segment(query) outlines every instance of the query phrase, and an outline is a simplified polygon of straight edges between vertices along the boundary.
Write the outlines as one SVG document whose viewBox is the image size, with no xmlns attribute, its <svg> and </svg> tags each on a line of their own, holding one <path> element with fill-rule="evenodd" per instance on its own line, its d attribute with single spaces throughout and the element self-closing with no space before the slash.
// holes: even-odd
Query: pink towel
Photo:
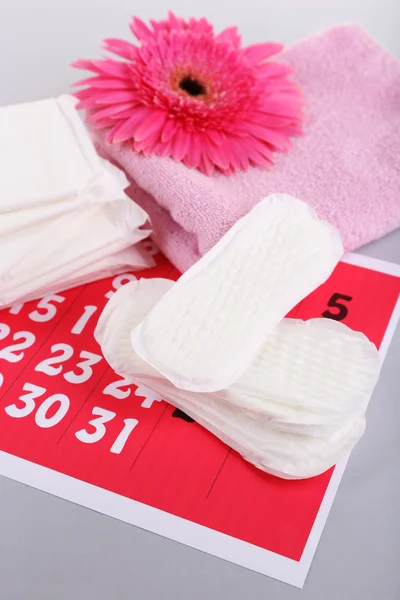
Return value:
<svg viewBox="0 0 400 600">
<path fill-rule="evenodd" d="M 129 146 L 108 145 L 104 141 L 104 132 L 96 133 L 99 151 L 123 168 L 132 182 L 131 195 L 149 214 L 152 220 L 155 241 L 177 268 L 184 271 L 217 242 L 224 233 L 262 198 L 273 192 L 287 192 L 309 203 L 321 218 L 328 220 L 340 230 L 346 250 L 352 250 L 400 226 L 400 63 L 357 26 L 339 26 L 293 45 L 281 54 L 281 60 L 292 67 L 305 96 L 307 117 L 304 136 L 293 140 L 294 147 L 286 154 L 276 154 L 276 163 L 267 170 L 255 168 L 229 176 L 218 174 L 208 177 L 169 158 L 147 157 L 132 152 Z"/>
</svg>

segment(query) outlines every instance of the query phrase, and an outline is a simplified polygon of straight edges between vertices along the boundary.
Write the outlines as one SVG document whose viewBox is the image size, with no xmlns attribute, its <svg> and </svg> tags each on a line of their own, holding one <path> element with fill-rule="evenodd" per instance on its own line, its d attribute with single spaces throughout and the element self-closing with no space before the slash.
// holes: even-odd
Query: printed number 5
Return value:
<svg viewBox="0 0 400 600">
<path fill-rule="evenodd" d="M 57 312 L 57 307 L 51 302 L 60 303 L 64 302 L 65 298 L 59 295 L 50 295 L 52 296 L 47 296 L 40 300 L 37 304 L 37 309 L 28 315 L 30 319 L 36 322 L 45 322 L 49 321 L 54 318 Z M 41 313 L 38 309 L 45 311 Z"/>
<path fill-rule="evenodd" d="M 322 314 L 323 317 L 328 318 L 339 321 L 345 319 L 348 314 L 348 307 L 340 301 L 350 302 L 352 299 L 352 297 L 338 293 L 334 293 L 328 302 L 328 306 L 337 309 L 337 312 L 332 312 L 326 309 Z"/>
</svg>

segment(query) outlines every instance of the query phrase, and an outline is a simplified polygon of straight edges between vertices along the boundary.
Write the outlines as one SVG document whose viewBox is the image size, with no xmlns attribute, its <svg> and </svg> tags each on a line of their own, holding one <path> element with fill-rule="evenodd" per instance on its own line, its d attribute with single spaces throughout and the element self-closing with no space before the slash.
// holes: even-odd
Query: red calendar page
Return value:
<svg viewBox="0 0 400 600">
<path fill-rule="evenodd" d="M 108 299 L 116 289 L 137 277 L 166 277 L 176 279 L 180 274 L 160 255 L 156 255 L 157 266 L 141 273 L 124 274 L 0 312 L 0 474 L 22 482 L 300 587 L 302 587 L 347 460 L 321 476 L 303 481 L 283 481 L 257 470 L 207 431 L 150 391 L 121 379 L 109 368 L 93 335 L 97 320 Z M 299 304 L 291 314 L 302 319 L 320 316 L 341 320 L 354 329 L 363 331 L 385 355 L 399 316 L 400 270 L 399 266 L 356 255 L 348 255 L 337 267 L 328 282 Z"/>
</svg>

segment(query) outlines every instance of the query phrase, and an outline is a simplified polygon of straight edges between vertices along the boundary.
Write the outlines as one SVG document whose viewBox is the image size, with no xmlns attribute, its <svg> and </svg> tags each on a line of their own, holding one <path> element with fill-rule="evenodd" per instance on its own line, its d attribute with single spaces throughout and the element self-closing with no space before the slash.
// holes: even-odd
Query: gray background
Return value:
<svg viewBox="0 0 400 600">
<path fill-rule="evenodd" d="M 260 575 L 0 477 L 0 600 L 45 600 L 127 599 L 176 600 L 257 599 L 288 600 L 301 597 L 307 600 L 368 600 L 400 598 L 399 546 L 400 524 L 397 507 L 400 499 L 399 439 L 400 407 L 400 332 L 398 328 L 386 359 L 381 377 L 368 412 L 369 429 L 352 455 L 318 549 L 304 590 L 300 591 Z M 218 29 L 231 24 L 239 24 L 245 43 L 272 39 L 287 43 L 337 22 L 357 21 L 394 54 L 400 58 L 400 2 L 396 0 L 323 1 L 319 0 L 245 0 L 235 6 L 233 0 L 206 0 L 196 5 L 188 0 L 106 0 L 15 0 L 6 4 L 0 1 L 0 104 L 32 100 L 64 93 L 77 76 L 67 65 L 76 58 L 98 57 L 101 38 L 107 37 L 128 37 L 128 22 L 132 14 L 147 18 L 163 18 L 168 8 L 183 16 L 207 16 Z M 363 253 L 400 263 L 400 235 L 399 231 L 362 249 Z"/>
</svg>

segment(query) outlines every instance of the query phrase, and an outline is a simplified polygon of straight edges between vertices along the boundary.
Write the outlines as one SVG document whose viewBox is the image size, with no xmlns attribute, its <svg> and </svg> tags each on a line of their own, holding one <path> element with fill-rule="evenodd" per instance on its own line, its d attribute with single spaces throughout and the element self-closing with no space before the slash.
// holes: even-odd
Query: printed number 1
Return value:
<svg viewBox="0 0 400 600">
<path fill-rule="evenodd" d="M 349 302 L 353 299 L 351 298 L 353 297 L 337 293 L 334 293 L 331 297 L 327 303 L 329 307 L 337 309 L 337 312 L 333 312 L 326 310 L 321 314 L 325 318 L 329 318 L 335 320 L 340 321 L 346 318 L 348 314 L 348 307 L 342 301 Z"/>
<path fill-rule="evenodd" d="M 124 428 L 123 428 L 111 447 L 110 450 L 111 453 L 119 454 L 123 449 L 126 442 L 130 434 L 138 423 L 138 419 L 128 418 L 124 420 Z"/>
<path fill-rule="evenodd" d="M 84 308 L 84 312 L 75 324 L 71 330 L 71 333 L 77 335 L 81 334 L 88 322 L 91 317 L 97 310 L 97 306 L 91 305 L 86 305 Z"/>
</svg>

